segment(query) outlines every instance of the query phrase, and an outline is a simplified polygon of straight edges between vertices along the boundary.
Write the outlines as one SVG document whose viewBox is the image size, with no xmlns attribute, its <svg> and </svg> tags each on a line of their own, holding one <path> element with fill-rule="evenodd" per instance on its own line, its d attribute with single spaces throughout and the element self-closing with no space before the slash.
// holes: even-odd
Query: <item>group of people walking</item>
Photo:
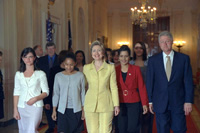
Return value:
<svg viewBox="0 0 200 133">
<path fill-rule="evenodd" d="M 85 120 L 88 133 L 109 133 L 113 131 L 121 133 L 151 133 L 152 129 L 154 113 L 156 113 L 156 119 L 157 131 L 160 133 L 169 133 L 170 129 L 178 133 L 183 133 L 187 131 L 186 124 L 185 115 L 187 115 L 192 111 L 193 95 L 192 72 L 189 57 L 185 55 L 172 50 L 173 38 L 170 32 L 164 31 L 159 34 L 159 44 L 162 52 L 149 58 L 147 62 L 147 56 L 145 43 L 141 42 L 134 44 L 134 55 L 133 60 L 130 60 L 131 54 L 130 48 L 126 45 L 121 46 L 119 50 L 112 51 L 106 50 L 101 42 L 95 40 L 91 45 L 91 53 L 93 60 L 90 64 L 85 64 L 85 56 L 83 51 L 77 51 L 75 54 L 66 50 L 62 50 L 59 55 L 55 55 L 55 44 L 49 42 L 46 47 L 48 55 L 38 58 L 32 48 L 26 48 L 22 51 L 20 61 L 20 68 L 15 76 L 14 99 L 14 118 L 18 121 L 19 133 L 36 133 L 42 118 L 43 104 L 49 127 L 46 132 L 53 132 L 57 120 L 57 131 L 60 133 L 79 133 L 84 130 L 83 120 Z M 111 60 L 110 55 L 114 58 Z"/>
</svg>

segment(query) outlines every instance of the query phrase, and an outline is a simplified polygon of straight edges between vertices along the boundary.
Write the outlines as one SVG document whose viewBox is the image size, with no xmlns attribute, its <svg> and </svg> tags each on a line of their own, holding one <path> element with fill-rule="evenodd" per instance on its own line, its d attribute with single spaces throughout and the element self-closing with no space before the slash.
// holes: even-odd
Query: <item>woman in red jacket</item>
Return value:
<svg viewBox="0 0 200 133">
<path fill-rule="evenodd" d="M 148 110 L 147 106 L 148 104 L 148 100 L 146 88 L 144 83 L 140 69 L 138 66 L 132 65 L 129 64 L 130 56 L 130 48 L 126 45 L 124 45 L 120 47 L 119 51 L 119 55 L 120 65 L 116 67 L 117 82 L 119 90 L 120 108 L 120 112 L 118 116 L 118 123 L 119 133 L 135 133 L 139 132 L 140 128 L 139 126 L 140 110 L 140 106 L 142 103 L 143 109 L 143 114 L 146 114 Z"/>
</svg>

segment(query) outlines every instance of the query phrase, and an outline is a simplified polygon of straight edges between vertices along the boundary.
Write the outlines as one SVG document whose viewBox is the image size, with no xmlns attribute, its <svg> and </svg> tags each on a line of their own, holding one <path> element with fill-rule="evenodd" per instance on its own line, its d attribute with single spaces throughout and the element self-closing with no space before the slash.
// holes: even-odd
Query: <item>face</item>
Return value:
<svg viewBox="0 0 200 133">
<path fill-rule="evenodd" d="M 113 59 L 114 63 L 118 63 L 119 61 L 119 57 L 118 52 L 115 52 L 115 56 L 114 54 Z"/>
<path fill-rule="evenodd" d="M 108 61 L 112 61 L 112 56 L 111 51 L 105 51 L 107 52 L 108 60 Z"/>
<path fill-rule="evenodd" d="M 142 46 L 141 44 L 137 43 L 134 48 L 134 51 L 137 57 L 141 57 L 143 55 L 143 51 Z"/>
<path fill-rule="evenodd" d="M 36 52 L 36 55 L 40 57 L 43 56 L 43 50 L 41 46 L 38 46 L 38 47 L 35 52 Z"/>
<path fill-rule="evenodd" d="M 22 59 L 26 65 L 30 66 L 34 64 L 34 62 L 35 58 L 31 52 L 26 55 L 27 56 L 22 57 Z"/>
<path fill-rule="evenodd" d="M 83 57 L 82 53 L 78 53 L 76 56 L 76 59 L 77 63 L 82 63 L 83 59 Z"/>
<path fill-rule="evenodd" d="M 161 36 L 159 42 L 160 47 L 162 51 L 166 53 L 167 55 L 171 52 L 172 48 L 172 45 L 173 41 L 167 36 Z"/>
<path fill-rule="evenodd" d="M 94 60 L 102 60 L 104 55 L 103 56 L 103 51 L 101 47 L 99 45 L 95 45 L 94 47 L 93 45 L 92 52 L 92 56 Z"/>
<path fill-rule="evenodd" d="M 127 65 L 129 63 L 129 59 L 130 59 L 129 55 L 127 51 L 121 51 L 119 56 L 119 60 L 122 66 L 123 65 Z"/>
<path fill-rule="evenodd" d="M 64 62 L 62 63 L 64 63 L 65 71 L 69 73 L 73 72 L 74 70 L 75 64 L 74 60 L 70 58 L 66 58 Z"/>
<path fill-rule="evenodd" d="M 50 57 L 54 56 L 55 52 L 55 50 L 56 50 L 54 46 L 51 46 L 47 47 L 46 51 L 47 49 L 47 53 Z"/>
</svg>

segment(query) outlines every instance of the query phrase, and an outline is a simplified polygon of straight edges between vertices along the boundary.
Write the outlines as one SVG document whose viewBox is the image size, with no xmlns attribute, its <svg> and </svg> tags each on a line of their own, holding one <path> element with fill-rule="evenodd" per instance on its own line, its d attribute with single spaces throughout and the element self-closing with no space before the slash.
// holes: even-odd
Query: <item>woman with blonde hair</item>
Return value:
<svg viewBox="0 0 200 133">
<path fill-rule="evenodd" d="M 105 51 L 103 45 L 98 41 L 94 41 L 91 46 L 91 53 L 94 60 L 91 64 L 84 65 L 83 72 L 84 73 L 89 87 L 86 94 L 84 107 L 86 123 L 88 132 L 91 133 L 110 133 L 112 129 L 112 120 L 115 113 L 115 116 L 119 114 L 120 110 L 119 109 L 119 103 L 118 90 L 116 81 L 116 77 L 114 65 L 109 64 L 108 65 L 104 59 Z"/>
</svg>

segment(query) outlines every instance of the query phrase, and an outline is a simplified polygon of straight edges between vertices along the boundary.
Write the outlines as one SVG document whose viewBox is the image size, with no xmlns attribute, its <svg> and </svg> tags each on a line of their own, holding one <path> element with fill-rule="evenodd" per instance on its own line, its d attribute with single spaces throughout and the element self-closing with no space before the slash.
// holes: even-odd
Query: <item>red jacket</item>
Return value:
<svg viewBox="0 0 200 133">
<path fill-rule="evenodd" d="M 119 95 L 120 103 L 132 103 L 139 102 L 141 98 L 142 105 L 148 105 L 148 98 L 145 84 L 144 83 L 140 68 L 138 66 L 132 65 L 129 64 L 126 79 L 124 84 L 124 82 L 122 76 L 121 69 L 121 65 L 117 66 L 116 69 L 117 83 L 119 91 Z M 139 89 L 139 93 L 138 91 Z"/>
</svg>

